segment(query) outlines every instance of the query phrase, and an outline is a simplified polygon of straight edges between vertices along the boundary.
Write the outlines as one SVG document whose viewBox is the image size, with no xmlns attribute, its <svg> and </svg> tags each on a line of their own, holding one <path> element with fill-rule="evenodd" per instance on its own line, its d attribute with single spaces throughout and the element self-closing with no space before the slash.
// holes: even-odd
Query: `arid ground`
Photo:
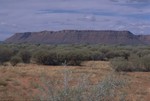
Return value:
<svg viewBox="0 0 150 101">
<path fill-rule="evenodd" d="M 124 87 L 122 88 L 124 92 L 124 100 L 120 100 L 123 101 L 149 101 L 150 99 L 150 72 L 121 72 L 117 73 L 112 70 L 109 62 L 99 61 L 90 61 L 82 63 L 82 66 L 47 66 L 32 64 L 18 64 L 17 66 L 13 67 L 9 65 L 5 66 L 0 66 L 0 101 L 27 101 L 34 100 L 41 95 L 42 91 L 40 90 L 42 85 L 45 85 L 41 79 L 43 77 L 47 78 L 43 80 L 47 81 L 48 80 L 52 81 L 52 86 L 56 87 L 60 89 L 67 85 L 68 87 L 68 85 L 72 87 L 78 85 L 78 82 L 83 82 L 84 80 L 88 82 L 87 85 L 90 86 L 95 85 L 99 82 L 100 82 L 106 77 L 113 75 L 117 75 L 117 77 L 122 78 L 126 83 Z"/>
</svg>

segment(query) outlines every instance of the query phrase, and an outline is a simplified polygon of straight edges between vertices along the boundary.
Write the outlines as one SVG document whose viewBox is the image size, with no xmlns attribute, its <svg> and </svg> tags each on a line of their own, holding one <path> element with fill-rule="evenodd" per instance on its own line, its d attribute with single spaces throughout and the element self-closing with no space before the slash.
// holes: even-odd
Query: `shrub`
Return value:
<svg viewBox="0 0 150 101">
<path fill-rule="evenodd" d="M 42 76 L 41 80 L 42 85 L 39 85 L 39 89 L 40 93 L 38 96 L 35 96 L 35 100 L 46 101 L 116 101 L 116 97 L 118 97 L 120 100 L 120 95 L 126 92 L 122 88 L 126 86 L 127 82 L 126 81 L 122 76 L 114 74 L 111 74 L 106 77 L 102 80 L 96 84 L 91 86 L 90 83 L 89 76 L 87 75 L 82 76 L 78 78 L 76 78 L 77 82 L 77 84 L 73 86 L 72 87 L 69 83 L 71 79 L 67 76 L 69 76 L 69 73 L 66 77 L 65 75 L 63 79 L 58 78 L 54 80 L 54 78 L 50 78 L 49 76 Z M 123 101 L 126 99 L 126 96 L 124 96 Z M 57 85 L 61 85 L 62 86 L 61 88 Z M 73 78 L 74 79 L 75 78 L 70 75 L 72 79 Z M 67 86 L 66 84 L 67 82 Z"/>
<path fill-rule="evenodd" d="M 82 54 L 84 53 L 80 51 L 65 51 L 59 52 L 55 51 L 51 51 L 41 50 L 43 51 L 39 51 L 34 54 L 34 56 L 33 56 L 36 63 L 44 65 L 62 65 L 62 63 L 66 62 L 67 65 L 80 65 L 82 61 L 84 61 L 86 59 L 86 55 Z"/>
<path fill-rule="evenodd" d="M 26 50 L 23 50 L 19 52 L 19 56 L 20 56 L 24 64 L 25 63 L 30 63 L 31 55 L 31 53 L 30 52 Z"/>
<path fill-rule="evenodd" d="M 134 54 L 133 54 L 129 57 L 128 62 L 129 60 L 129 64 L 132 69 L 132 71 L 143 71 L 144 69 L 142 65 L 142 63 L 141 59 L 138 55 Z"/>
<path fill-rule="evenodd" d="M 124 87 L 127 83 L 125 79 L 122 77 L 118 77 L 121 75 L 112 74 L 107 76 L 102 80 L 102 81 L 98 83 L 99 84 L 94 87 L 94 91 L 90 92 L 92 93 L 89 98 L 90 100 L 88 101 L 116 101 L 115 98 L 116 96 L 120 97 L 121 93 L 124 93 L 122 92 L 118 92 L 119 90 L 120 89 Z M 123 101 L 125 101 L 126 97 L 127 96 L 124 96 Z"/>
<path fill-rule="evenodd" d="M 10 61 L 10 62 L 12 66 L 16 66 L 17 64 L 21 62 L 21 58 L 17 56 L 13 57 L 12 57 Z"/>
<path fill-rule="evenodd" d="M 139 57 L 138 55 L 134 54 L 130 56 L 128 60 L 128 61 L 122 58 L 116 58 L 111 60 L 111 64 L 113 69 L 116 71 L 131 71 L 129 72 L 134 71 L 148 71 L 146 72 L 150 71 L 150 56 L 148 55 L 149 56 Z"/>
<path fill-rule="evenodd" d="M 12 49 L 1 47 L 0 48 L 0 64 L 4 64 L 2 63 L 9 61 L 11 58 L 13 54 L 14 53 L 10 50 Z"/>
<path fill-rule="evenodd" d="M 129 56 L 130 56 L 130 52 L 126 50 L 120 50 L 119 52 L 118 50 L 118 54 L 120 57 L 124 57 L 123 58 L 128 60 Z"/>
<path fill-rule="evenodd" d="M 128 59 L 130 55 L 131 54 L 127 51 L 123 50 L 113 50 L 108 52 L 107 51 L 106 56 L 109 60 L 110 59 L 118 57 L 123 57 L 121 58 Z"/>
<path fill-rule="evenodd" d="M 100 49 L 101 52 L 105 54 L 109 52 L 111 50 L 108 48 L 104 47 Z"/>
<path fill-rule="evenodd" d="M 105 56 L 106 55 L 100 52 L 96 51 L 95 52 L 91 52 L 90 57 L 91 60 L 106 60 Z"/>
<path fill-rule="evenodd" d="M 57 53 L 58 52 L 44 50 L 43 50 L 36 52 L 33 57 L 34 57 L 35 62 L 39 64 L 46 65 L 61 65 L 62 64 L 61 60 L 59 60 Z"/>
<path fill-rule="evenodd" d="M 142 59 L 141 60 L 144 67 L 145 71 L 148 71 L 146 72 L 150 71 L 150 55 L 142 57 Z"/>
<path fill-rule="evenodd" d="M 142 57 L 150 54 L 150 51 L 148 50 L 141 50 L 137 52 L 137 55 L 140 57 Z"/>
<path fill-rule="evenodd" d="M 47 55 L 47 52 L 45 52 L 42 50 L 38 51 L 36 51 L 33 56 L 33 59 L 35 63 L 40 64 L 44 64 L 43 61 L 44 61 L 43 58 L 46 53 Z"/>
<path fill-rule="evenodd" d="M 131 67 L 129 65 L 128 61 L 121 57 L 117 57 L 119 58 L 115 58 L 110 61 L 111 63 L 112 68 L 116 71 L 118 72 L 121 71 L 132 71 Z"/>
<path fill-rule="evenodd" d="M 81 62 L 85 60 L 86 60 L 87 56 L 86 52 L 82 51 L 75 50 L 77 51 L 69 51 L 66 55 L 67 66 L 68 65 L 81 65 Z"/>
</svg>

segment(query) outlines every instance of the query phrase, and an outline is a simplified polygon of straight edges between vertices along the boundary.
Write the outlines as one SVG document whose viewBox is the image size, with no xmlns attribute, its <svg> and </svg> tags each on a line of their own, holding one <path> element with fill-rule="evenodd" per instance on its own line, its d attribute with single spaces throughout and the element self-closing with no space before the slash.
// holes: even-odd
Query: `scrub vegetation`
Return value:
<svg viewBox="0 0 150 101">
<path fill-rule="evenodd" d="M 146 101 L 149 97 L 149 86 L 150 82 L 149 78 L 150 64 L 150 46 L 135 46 L 113 45 L 86 45 L 88 44 L 80 45 L 56 45 L 24 44 L 1 44 L 0 47 L 0 99 L 3 101 L 15 101 L 19 100 L 34 101 L 132 101 L 141 100 Z M 137 82 L 139 83 L 137 86 Z"/>
<path fill-rule="evenodd" d="M 45 45 L 35 44 L 37 45 L 29 44 L 4 44 L 0 45 L 0 64 L 3 65 L 8 62 L 10 61 L 13 66 L 17 65 L 20 62 L 27 64 L 30 63 L 34 63 L 42 65 L 61 65 L 66 62 L 66 65 L 79 66 L 80 66 L 83 61 L 92 61 L 90 60 L 97 61 L 110 61 L 114 70 L 117 71 L 150 71 L 150 47 L 148 46 L 134 46 L 114 45 L 90 45 L 86 44 L 82 45 L 73 45 L 75 44 L 69 45 Z"/>
</svg>

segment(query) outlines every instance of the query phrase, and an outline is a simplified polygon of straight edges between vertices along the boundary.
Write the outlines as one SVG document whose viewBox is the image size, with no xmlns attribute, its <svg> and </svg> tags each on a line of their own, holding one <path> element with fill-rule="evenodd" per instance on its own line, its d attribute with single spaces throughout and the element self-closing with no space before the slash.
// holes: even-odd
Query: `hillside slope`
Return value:
<svg viewBox="0 0 150 101">
<path fill-rule="evenodd" d="M 17 33 L 11 37 L 5 40 L 6 43 L 39 43 L 56 44 L 91 44 L 132 44 L 130 45 L 137 44 L 144 44 L 144 42 L 137 36 L 128 31 L 122 31 L 104 30 L 63 30 L 61 31 L 49 31 L 33 32 Z"/>
<path fill-rule="evenodd" d="M 146 44 L 150 44 L 150 35 L 137 35 L 137 36 L 139 39 L 140 40 L 144 42 Z"/>
</svg>

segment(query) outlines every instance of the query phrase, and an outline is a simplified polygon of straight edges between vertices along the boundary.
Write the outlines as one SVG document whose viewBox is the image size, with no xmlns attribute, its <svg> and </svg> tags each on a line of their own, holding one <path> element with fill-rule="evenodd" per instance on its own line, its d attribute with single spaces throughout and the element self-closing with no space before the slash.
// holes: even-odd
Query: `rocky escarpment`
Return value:
<svg viewBox="0 0 150 101">
<path fill-rule="evenodd" d="M 17 33 L 15 34 L 11 37 L 5 40 L 6 43 L 35 43 L 58 44 L 93 44 L 125 44 L 129 45 L 138 44 L 143 44 L 147 43 L 142 40 L 145 39 L 140 36 L 137 36 L 133 34 L 129 31 L 122 31 L 104 30 L 63 30 L 61 31 L 49 31 L 33 32 Z"/>
<path fill-rule="evenodd" d="M 139 39 L 140 40 L 144 42 L 146 44 L 150 44 L 150 35 L 137 35 L 137 36 Z"/>
</svg>

